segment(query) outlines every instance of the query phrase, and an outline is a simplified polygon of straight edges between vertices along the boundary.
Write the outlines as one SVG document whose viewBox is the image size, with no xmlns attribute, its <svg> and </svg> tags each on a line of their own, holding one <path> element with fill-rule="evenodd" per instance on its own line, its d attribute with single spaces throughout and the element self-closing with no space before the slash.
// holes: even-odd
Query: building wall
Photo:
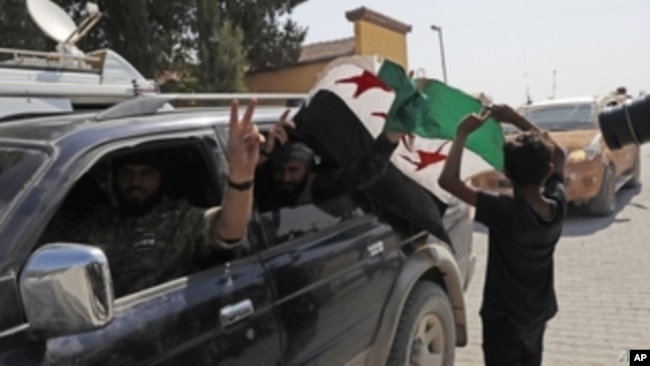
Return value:
<svg viewBox="0 0 650 366">
<path fill-rule="evenodd" d="M 408 69 L 407 50 L 407 42 L 406 35 L 401 33 L 369 22 L 364 20 L 355 21 L 355 33 L 357 54 L 366 55 L 379 55 L 380 57 L 388 59 L 399 64 L 406 69 Z"/>
<path fill-rule="evenodd" d="M 305 93 L 309 91 L 315 83 L 318 73 L 322 71 L 329 61 L 320 62 L 300 65 L 273 71 L 255 73 L 246 75 L 245 82 L 249 92 L 254 93 Z"/>
<path fill-rule="evenodd" d="M 245 76 L 245 83 L 249 92 L 254 93 L 306 93 L 313 87 L 317 76 L 331 60 L 305 64 L 301 64 L 283 69 L 249 74 Z M 356 55 L 376 55 L 390 60 L 399 64 L 408 70 L 407 47 L 407 38 L 405 34 L 380 26 L 362 19 L 354 22 L 354 27 L 356 47 Z"/>
</svg>

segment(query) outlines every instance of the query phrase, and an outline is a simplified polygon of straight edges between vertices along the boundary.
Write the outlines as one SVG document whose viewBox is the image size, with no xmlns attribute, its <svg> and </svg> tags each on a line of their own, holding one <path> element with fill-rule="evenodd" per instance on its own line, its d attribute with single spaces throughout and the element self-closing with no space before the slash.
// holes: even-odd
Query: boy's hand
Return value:
<svg viewBox="0 0 650 366">
<path fill-rule="evenodd" d="M 491 115 L 499 121 L 514 124 L 516 127 L 522 116 L 513 109 L 513 108 L 508 105 L 504 104 L 498 104 L 487 107 L 491 113 Z"/>
<path fill-rule="evenodd" d="M 474 114 L 474 113 L 468 115 L 462 120 L 457 129 L 457 135 L 461 135 L 466 136 L 468 135 L 483 125 L 489 116 L 491 114 L 487 113 L 482 115 Z"/>
</svg>

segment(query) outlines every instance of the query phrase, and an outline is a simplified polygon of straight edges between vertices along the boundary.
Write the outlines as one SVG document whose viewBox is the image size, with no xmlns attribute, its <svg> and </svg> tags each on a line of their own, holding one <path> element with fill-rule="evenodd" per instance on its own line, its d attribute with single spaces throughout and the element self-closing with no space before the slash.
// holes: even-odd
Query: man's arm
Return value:
<svg viewBox="0 0 650 366">
<path fill-rule="evenodd" d="M 241 241 L 245 236 L 247 226 L 251 216 L 253 199 L 252 188 L 254 177 L 255 168 L 259 160 L 260 146 L 264 139 L 252 121 L 252 117 L 256 104 L 256 100 L 250 101 L 242 119 L 239 118 L 237 101 L 233 101 L 231 105 L 230 134 L 227 148 L 229 165 L 228 187 L 223 200 L 221 209 L 217 216 L 214 235 L 224 241 Z"/>
<path fill-rule="evenodd" d="M 377 181 L 386 170 L 389 164 L 392 154 L 396 148 L 403 134 L 392 132 L 384 132 L 373 142 L 369 149 L 358 158 L 342 167 L 336 170 L 326 173 L 321 173 L 313 180 L 311 188 L 313 197 L 321 200 L 333 198 L 345 192 L 353 192 L 367 188 Z"/>
<path fill-rule="evenodd" d="M 458 128 L 456 136 L 452 143 L 441 174 L 438 180 L 439 186 L 469 205 L 476 206 L 477 198 L 477 191 L 460 179 L 460 169 L 462 156 L 467 137 L 472 132 L 483 124 L 487 117 L 487 115 L 483 117 L 473 114 L 466 117 L 461 123 Z"/>
</svg>

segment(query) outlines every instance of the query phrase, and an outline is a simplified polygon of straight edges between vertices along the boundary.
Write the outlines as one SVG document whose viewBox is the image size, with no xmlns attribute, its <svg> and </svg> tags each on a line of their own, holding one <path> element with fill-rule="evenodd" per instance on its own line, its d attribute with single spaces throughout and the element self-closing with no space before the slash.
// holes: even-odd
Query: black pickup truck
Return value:
<svg viewBox="0 0 650 366">
<path fill-rule="evenodd" d="M 473 271 L 472 228 L 468 206 L 453 201 L 444 212 L 444 224 L 453 240 L 453 249 L 425 232 L 412 231 L 352 197 L 339 197 L 351 204 L 346 212 L 333 214 L 314 204 L 281 209 L 269 214 L 255 211 L 249 227 L 248 244 L 224 257 L 206 258 L 193 273 L 147 289 L 115 298 L 109 265 L 103 252 L 91 243 L 41 242 L 41 234 L 60 210 L 69 210 L 82 215 L 94 205 L 110 199 L 110 157 L 150 145 L 173 152 L 175 171 L 168 194 L 204 208 L 219 205 L 227 168 L 224 153 L 229 111 L 223 108 L 153 109 L 144 98 L 139 102 L 121 103 L 107 110 L 0 122 L 0 365 L 181 365 L 453 365 L 455 347 L 467 344 L 466 309 L 463 295 Z M 275 121 L 284 108 L 259 106 L 254 119 L 263 129 Z"/>
</svg>

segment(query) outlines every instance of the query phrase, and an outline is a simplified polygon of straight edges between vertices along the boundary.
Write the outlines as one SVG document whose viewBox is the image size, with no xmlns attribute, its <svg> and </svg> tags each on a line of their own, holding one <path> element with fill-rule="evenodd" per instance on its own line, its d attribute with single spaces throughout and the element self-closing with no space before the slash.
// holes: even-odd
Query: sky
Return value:
<svg viewBox="0 0 650 366">
<path fill-rule="evenodd" d="M 291 17 L 308 30 L 305 44 L 354 36 L 353 24 L 345 19 L 345 11 L 365 6 L 414 27 L 407 36 L 409 68 L 413 70 L 423 69 L 427 77 L 443 80 L 439 35 L 429 27 L 434 24 L 442 28 L 448 83 L 469 93 L 483 91 L 496 101 L 518 106 L 526 101 L 527 90 L 534 101 L 554 97 L 559 98 L 609 93 L 619 86 L 625 86 L 630 94 L 636 96 L 642 91 L 650 92 L 650 0 L 398 0 L 309 0 L 296 8 Z"/>
</svg>

